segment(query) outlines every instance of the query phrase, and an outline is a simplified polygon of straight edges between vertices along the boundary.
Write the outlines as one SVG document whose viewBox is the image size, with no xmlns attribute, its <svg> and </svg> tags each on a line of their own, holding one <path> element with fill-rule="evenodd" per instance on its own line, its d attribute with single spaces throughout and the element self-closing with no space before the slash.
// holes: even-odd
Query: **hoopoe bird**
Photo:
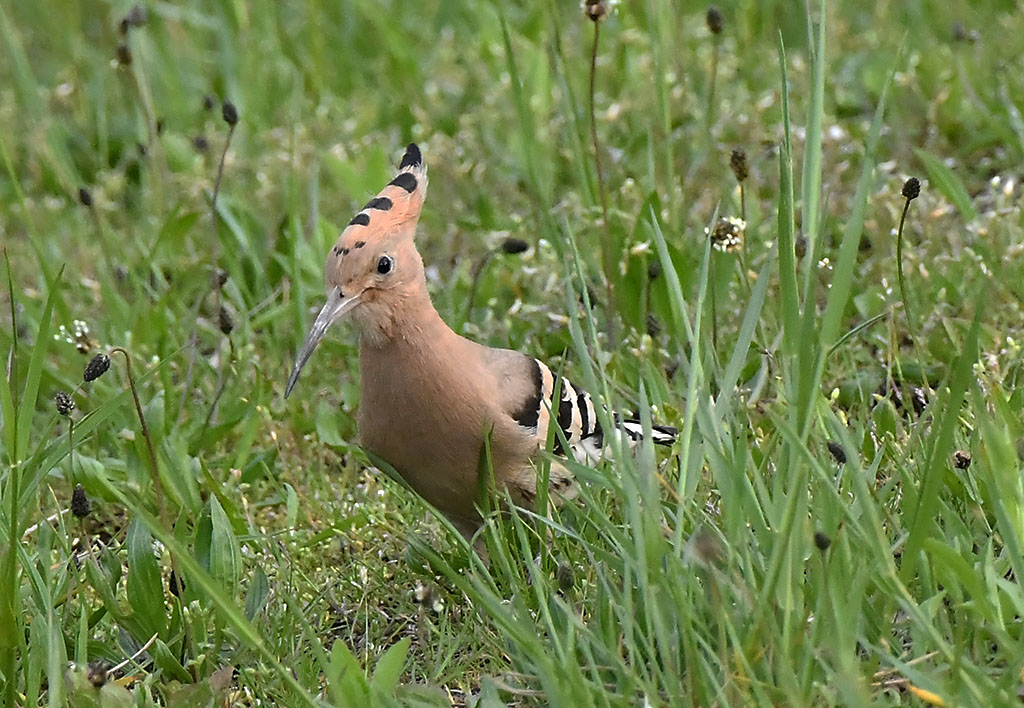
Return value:
<svg viewBox="0 0 1024 708">
<path fill-rule="evenodd" d="M 284 395 L 290 395 L 303 368 L 331 325 L 348 316 L 358 329 L 361 397 L 357 420 L 360 445 L 392 466 L 420 496 L 447 516 L 468 540 L 482 524 L 477 505 L 482 450 L 489 443 L 494 483 L 508 490 L 514 503 L 531 508 L 537 497 L 537 459 L 547 442 L 549 424 L 555 420 L 576 459 L 593 461 L 601 456 L 605 439 L 592 397 L 552 371 L 543 362 L 516 351 L 487 347 L 456 334 L 441 318 L 429 298 L 422 259 L 413 240 L 429 181 L 419 148 L 411 143 L 403 156 L 397 176 L 350 221 L 327 256 L 325 275 L 327 298 L 300 349 Z M 552 500 L 575 496 L 574 477 L 564 465 L 551 463 L 548 484 Z M 635 442 L 643 435 L 639 421 L 615 418 L 626 442 Z M 677 429 L 658 425 L 652 429 L 653 443 L 672 444 Z M 554 453 L 565 454 L 560 439 L 555 435 Z"/>
</svg>

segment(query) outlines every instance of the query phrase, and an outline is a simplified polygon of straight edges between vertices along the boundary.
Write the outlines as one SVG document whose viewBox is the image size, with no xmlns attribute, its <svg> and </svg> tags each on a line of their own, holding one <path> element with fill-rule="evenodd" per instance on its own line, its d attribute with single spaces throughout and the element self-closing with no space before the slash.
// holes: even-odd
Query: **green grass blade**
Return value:
<svg viewBox="0 0 1024 708">
<path fill-rule="evenodd" d="M 732 399 L 741 371 L 745 364 L 755 332 L 760 320 L 769 284 L 771 270 L 774 266 L 774 258 L 769 258 L 759 274 L 754 286 L 740 327 L 736 344 L 721 380 L 719 397 L 716 403 L 716 416 L 724 418 L 732 403 Z"/>
<path fill-rule="evenodd" d="M 821 0 L 819 8 L 820 14 L 817 37 L 811 56 L 811 84 L 810 99 L 807 110 L 806 134 L 802 175 L 802 220 L 807 252 L 811 257 L 805 259 L 805 276 L 803 298 L 805 303 L 811 302 L 817 260 L 813 257 L 818 251 L 821 221 L 820 213 L 822 154 L 822 129 L 824 110 L 824 90 L 826 39 L 826 1 Z M 809 24 L 808 34 L 813 35 L 812 28 Z"/>
<path fill-rule="evenodd" d="M 895 72 L 895 65 L 890 72 L 877 106 L 868 136 L 856 193 L 852 202 L 852 210 L 846 221 L 824 313 L 821 320 L 820 343 L 822 348 L 829 347 L 826 353 L 831 354 L 838 342 L 834 342 L 840 330 L 853 286 L 859 249 L 863 232 L 869 195 L 871 190 L 875 164 L 875 159 L 882 128 L 887 95 Z M 827 355 L 821 352 L 815 369 L 814 386 L 819 386 Z"/>
<path fill-rule="evenodd" d="M 708 276 L 712 252 L 710 239 L 705 239 L 699 279 L 699 286 L 695 310 L 695 318 L 692 329 L 687 315 L 688 309 L 668 248 L 657 219 L 652 210 L 650 222 L 656 245 L 670 291 L 673 315 L 676 321 L 676 327 L 686 333 L 689 340 L 691 356 L 689 361 L 686 400 L 692 403 L 687 406 L 680 434 L 681 444 L 680 458 L 681 462 L 681 472 L 676 490 L 681 498 L 686 498 L 693 493 L 697 480 L 689 478 L 691 455 L 691 441 L 698 407 L 691 404 L 698 399 L 697 391 L 704 383 L 701 355 L 702 335 L 701 326 L 708 285 Z M 681 548 L 681 535 L 683 526 L 681 516 L 683 509 L 682 504 L 678 511 L 676 522 L 677 549 Z"/>
<path fill-rule="evenodd" d="M 780 33 L 778 44 L 778 56 L 781 75 L 784 139 L 779 152 L 778 257 L 782 312 L 784 349 L 791 358 L 797 355 L 800 327 L 800 308 L 797 283 L 794 233 L 795 223 L 790 119 L 788 98 L 789 94 L 784 43 Z"/>
<path fill-rule="evenodd" d="M 17 371 L 17 345 L 16 316 L 13 283 L 13 274 L 11 270 L 9 258 L 5 247 L 4 252 L 7 269 L 11 314 L 11 349 L 4 354 L 5 361 L 10 364 L 9 372 L 5 363 L 4 374 L 0 383 L 0 426 L 2 426 L 2 438 L 6 455 L 10 464 L 14 464 L 17 438 L 17 411 L 13 395 Z"/>
<path fill-rule="evenodd" d="M 943 474 L 953 449 L 954 431 L 959 421 L 961 405 L 972 381 L 973 368 L 978 359 L 980 323 L 987 291 L 982 290 L 975 302 L 976 314 L 966 338 L 963 348 L 950 373 L 947 392 L 941 396 L 934 406 L 937 418 L 926 442 L 928 453 L 922 467 L 923 477 L 920 483 L 918 499 L 909 524 L 910 531 L 904 547 L 900 577 L 906 582 L 913 577 L 920 559 L 919 554 L 928 535 L 934 527 Z"/>
<path fill-rule="evenodd" d="M 530 185 L 540 214 L 546 213 L 549 205 L 549 199 L 547 191 L 541 182 L 538 160 L 535 149 L 537 144 L 533 137 L 536 133 L 534 117 L 523 88 L 513 46 L 506 19 L 502 13 L 500 20 L 503 41 L 506 58 L 506 65 L 511 82 L 516 112 L 519 122 L 521 147 L 525 161 Z M 543 217 L 542 222 L 547 220 Z"/>
<path fill-rule="evenodd" d="M 43 367 L 52 339 L 51 335 L 52 315 L 55 304 L 61 296 L 59 290 L 64 269 L 62 265 L 54 281 L 50 283 L 49 291 L 28 365 L 24 392 L 19 400 L 17 424 L 17 438 L 14 450 L 13 458 L 20 461 L 27 452 L 29 439 L 32 428 L 32 419 L 36 411 L 37 400 Z"/>
<path fill-rule="evenodd" d="M 942 195 L 946 197 L 957 209 L 965 221 L 972 221 L 978 217 L 978 212 L 965 186 L 956 173 L 939 158 L 933 154 L 922 149 L 915 149 L 914 152 L 922 163 L 930 180 Z"/>
</svg>

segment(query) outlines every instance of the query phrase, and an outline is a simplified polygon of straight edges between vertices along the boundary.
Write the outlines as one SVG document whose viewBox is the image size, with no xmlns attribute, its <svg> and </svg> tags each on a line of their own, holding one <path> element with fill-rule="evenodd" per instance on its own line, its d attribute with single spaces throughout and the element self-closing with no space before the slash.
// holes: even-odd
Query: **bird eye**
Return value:
<svg viewBox="0 0 1024 708">
<path fill-rule="evenodd" d="M 377 272 L 382 275 L 385 275 L 391 272 L 393 268 L 393 259 L 387 255 L 382 255 L 378 261 L 377 266 Z"/>
</svg>

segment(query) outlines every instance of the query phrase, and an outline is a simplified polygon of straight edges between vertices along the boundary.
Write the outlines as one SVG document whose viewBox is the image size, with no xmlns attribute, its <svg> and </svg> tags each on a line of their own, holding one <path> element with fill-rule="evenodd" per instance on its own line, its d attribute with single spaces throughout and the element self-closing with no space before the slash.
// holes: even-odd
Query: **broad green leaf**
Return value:
<svg viewBox="0 0 1024 708">
<path fill-rule="evenodd" d="M 263 607 L 269 595 L 269 582 L 266 575 L 260 567 L 257 566 L 250 581 L 245 600 L 245 612 L 246 618 L 252 621 L 256 615 Z"/>
<path fill-rule="evenodd" d="M 348 445 L 347 441 L 343 439 L 339 433 L 334 414 L 326 400 L 322 400 L 317 405 L 317 409 L 315 418 L 317 435 L 319 440 L 327 445 L 334 447 L 344 447 Z"/>
<path fill-rule="evenodd" d="M 378 661 L 373 673 L 370 683 L 371 690 L 379 695 L 392 697 L 399 682 L 411 641 L 409 637 L 405 637 L 388 649 Z"/>
<path fill-rule="evenodd" d="M 164 593 L 160 570 L 154 551 L 152 535 L 142 522 L 137 519 L 130 524 L 127 535 L 128 559 L 128 570 L 126 590 L 129 604 L 133 615 L 140 619 L 144 631 L 149 633 L 145 636 L 136 637 L 137 641 L 146 642 L 154 632 L 162 635 L 166 628 L 167 611 L 164 601 Z"/>
<path fill-rule="evenodd" d="M 362 668 L 343 640 L 336 640 L 333 644 L 327 669 L 328 687 L 340 705 L 349 706 L 359 706 L 370 705 L 370 690 Z"/>
<path fill-rule="evenodd" d="M 211 494 L 208 503 L 209 534 L 208 541 L 207 569 L 212 577 L 219 581 L 230 594 L 235 592 L 241 565 L 239 548 L 229 519 L 215 494 Z"/>
<path fill-rule="evenodd" d="M 123 686 L 115 682 L 109 681 L 99 690 L 99 700 L 100 708 L 131 708 L 136 705 L 135 699 L 132 693 Z"/>
<path fill-rule="evenodd" d="M 164 641 L 156 639 L 151 646 L 150 652 L 153 657 L 155 665 L 167 676 L 176 680 L 186 682 L 192 681 L 192 677 L 181 664 L 176 655 Z"/>
<path fill-rule="evenodd" d="M 64 678 L 67 688 L 67 700 L 71 708 L 100 708 L 100 702 L 99 691 L 90 681 L 85 667 L 73 666 L 66 670 Z"/>
</svg>

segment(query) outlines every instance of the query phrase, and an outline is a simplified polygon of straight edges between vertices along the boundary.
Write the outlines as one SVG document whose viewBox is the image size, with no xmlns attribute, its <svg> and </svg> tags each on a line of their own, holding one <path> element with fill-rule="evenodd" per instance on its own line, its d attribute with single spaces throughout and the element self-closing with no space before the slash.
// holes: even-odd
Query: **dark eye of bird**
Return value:
<svg viewBox="0 0 1024 708">
<path fill-rule="evenodd" d="M 385 255 L 380 257 L 377 264 L 377 272 L 380 274 L 385 275 L 392 271 L 393 265 L 393 259 L 389 256 Z"/>
</svg>

